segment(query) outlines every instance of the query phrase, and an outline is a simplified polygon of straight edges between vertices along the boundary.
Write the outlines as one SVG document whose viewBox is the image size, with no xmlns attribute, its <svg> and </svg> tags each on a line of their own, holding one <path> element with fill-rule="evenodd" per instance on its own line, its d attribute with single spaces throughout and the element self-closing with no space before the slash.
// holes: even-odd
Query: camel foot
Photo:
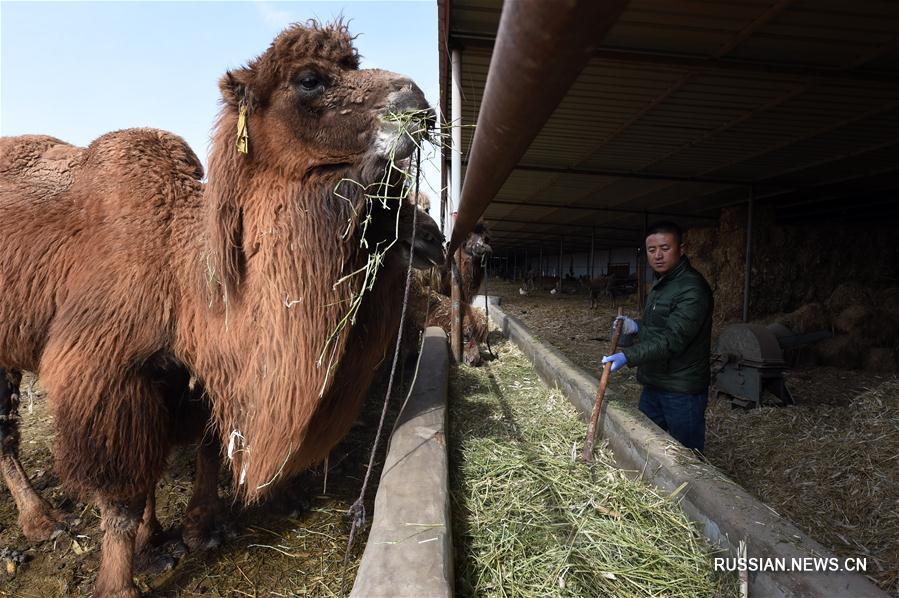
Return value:
<svg viewBox="0 0 899 598">
<path fill-rule="evenodd" d="M 34 510 L 30 513 L 22 513 L 18 518 L 18 523 L 23 534 L 29 542 L 36 543 L 47 541 L 57 532 L 65 531 L 67 527 L 68 518 L 51 509 Z"/>
<path fill-rule="evenodd" d="M 154 576 L 161 574 L 174 568 L 187 551 L 186 547 L 179 539 L 172 539 L 165 542 L 145 547 L 134 555 L 134 574 Z"/>
<path fill-rule="evenodd" d="M 112 588 L 95 587 L 93 594 L 94 598 L 141 598 L 141 594 L 137 587 L 132 584 L 123 588 L 110 589 Z"/>
<path fill-rule="evenodd" d="M 235 537 L 236 533 L 232 523 L 217 508 L 208 510 L 195 510 L 185 522 L 182 537 L 183 542 L 191 552 L 217 548 L 223 544 L 226 539 Z"/>
</svg>

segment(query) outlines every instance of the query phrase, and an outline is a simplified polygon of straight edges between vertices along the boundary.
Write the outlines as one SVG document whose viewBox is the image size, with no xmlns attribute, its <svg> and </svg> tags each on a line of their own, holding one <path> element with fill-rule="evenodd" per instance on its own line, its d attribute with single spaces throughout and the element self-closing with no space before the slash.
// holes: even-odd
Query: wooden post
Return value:
<svg viewBox="0 0 899 598">
<path fill-rule="evenodd" d="M 595 247 L 595 226 L 591 228 L 591 239 L 589 265 L 589 279 L 592 281 L 594 277 Z"/>
<path fill-rule="evenodd" d="M 455 257 L 452 261 L 451 291 L 452 324 L 451 333 L 451 348 L 453 357 L 457 363 L 461 363 L 462 359 L 462 313 L 461 304 L 461 277 L 458 265 L 461 259 L 461 248 L 456 251 Z"/>
</svg>

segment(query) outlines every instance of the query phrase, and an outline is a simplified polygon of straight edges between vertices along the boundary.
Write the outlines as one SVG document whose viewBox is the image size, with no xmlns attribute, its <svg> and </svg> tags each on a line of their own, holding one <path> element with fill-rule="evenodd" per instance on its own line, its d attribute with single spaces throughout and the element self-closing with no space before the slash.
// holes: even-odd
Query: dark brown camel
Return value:
<svg viewBox="0 0 899 598">
<path fill-rule="evenodd" d="M 488 327 L 486 315 L 473 308 L 470 303 L 481 287 L 485 274 L 484 261 L 492 255 L 488 228 L 483 221 L 479 221 L 462 246 L 460 264 L 462 325 L 463 331 L 463 360 L 467 365 L 476 366 L 482 363 L 479 345 L 487 341 Z M 407 356 L 417 351 L 420 335 L 426 326 L 440 326 L 449 336 L 452 326 L 452 308 L 449 269 L 443 264 L 428 271 L 416 273 L 414 283 L 410 291 L 410 307 L 406 330 L 404 334 L 403 353 Z"/>
<path fill-rule="evenodd" d="M 344 25 L 320 26 L 313 24 L 287 28 L 259 58 L 221 79 L 224 106 L 215 128 L 207 186 L 201 185 L 199 162 L 181 139 L 161 131 L 142 129 L 110 133 L 81 150 L 47 137 L 10 138 L 0 141 L 0 319 L 0 368 L 38 371 L 55 415 L 57 471 L 67 488 L 98 503 L 105 537 L 94 593 L 100 596 L 138 596 L 131 572 L 137 529 L 175 438 L 172 401 L 182 395 L 187 374 L 201 382 L 216 430 L 226 447 L 235 486 L 244 502 L 260 501 L 279 482 L 324 459 L 356 419 L 367 389 L 397 327 L 402 285 L 411 234 L 409 200 L 373 201 L 370 195 L 400 196 L 401 181 L 387 164 L 408 156 L 415 146 L 401 122 L 432 118 L 422 93 L 410 80 L 385 71 L 358 69 L 358 56 Z M 434 264 L 441 259 L 441 247 L 422 243 L 414 252 Z M 246 124 L 247 154 L 237 150 L 239 116 Z M 374 280 L 360 272 L 373 261 L 381 265 Z"/>
<path fill-rule="evenodd" d="M 484 263 L 492 254 L 489 229 L 485 222 L 479 221 L 475 225 L 472 231 L 461 246 L 461 260 L 459 264 L 459 268 L 461 279 L 461 299 L 466 303 L 471 303 L 479 291 L 485 276 L 485 268 Z M 444 267 L 441 273 L 441 283 L 440 292 L 448 297 L 451 293 L 449 271 Z"/>
</svg>

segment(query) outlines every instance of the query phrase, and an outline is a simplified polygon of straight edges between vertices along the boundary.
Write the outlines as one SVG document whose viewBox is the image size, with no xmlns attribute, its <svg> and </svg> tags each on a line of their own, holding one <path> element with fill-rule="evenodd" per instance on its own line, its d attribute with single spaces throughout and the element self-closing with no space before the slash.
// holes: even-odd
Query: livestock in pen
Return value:
<svg viewBox="0 0 899 598">
<path fill-rule="evenodd" d="M 461 259 L 458 264 L 460 279 L 461 300 L 466 303 L 471 303 L 480 290 L 486 275 L 485 263 L 492 255 L 492 248 L 490 244 L 490 229 L 484 221 L 478 221 L 463 243 L 460 248 Z M 444 268 L 441 273 L 441 281 L 440 292 L 448 297 L 451 293 L 450 278 L 450 273 L 448 269 Z"/>
<path fill-rule="evenodd" d="M 479 345 L 487 341 L 488 327 L 486 315 L 473 308 L 470 303 L 479 291 L 486 275 L 485 262 L 492 254 L 488 226 L 480 220 L 466 238 L 461 248 L 461 260 L 458 265 L 460 280 L 460 308 L 462 315 L 463 361 L 469 366 L 479 366 L 482 362 Z M 427 326 L 439 326 L 450 336 L 452 328 L 452 310 L 450 278 L 450 269 L 446 263 L 430 270 L 416 273 L 410 291 L 410 307 L 403 344 L 404 360 L 416 351 L 421 334 Z M 422 205 L 422 194 L 418 194 L 418 205 Z"/>
<path fill-rule="evenodd" d="M 414 205 L 403 196 L 404 174 L 391 163 L 409 156 L 433 116 L 421 91 L 411 80 L 383 70 L 362 70 L 346 26 L 310 24 L 287 27 L 261 56 L 220 79 L 223 107 L 214 129 L 206 186 L 198 158 L 179 137 L 153 129 L 110 132 L 81 149 L 44 135 L 10 138 L 0 141 L 0 269 L 0 366 L 10 371 L 37 371 L 56 418 L 56 468 L 67 489 L 98 503 L 104 531 L 102 559 L 95 586 L 97 596 L 138 596 L 132 577 L 132 558 L 138 526 L 180 427 L 179 414 L 192 375 L 200 382 L 213 429 L 226 447 L 233 481 L 243 502 L 258 502 L 279 482 L 323 460 L 354 422 L 367 390 L 399 324 L 403 279 L 412 246 Z M 438 241 L 415 239 L 419 267 L 440 262 L 443 250 Z"/>
</svg>

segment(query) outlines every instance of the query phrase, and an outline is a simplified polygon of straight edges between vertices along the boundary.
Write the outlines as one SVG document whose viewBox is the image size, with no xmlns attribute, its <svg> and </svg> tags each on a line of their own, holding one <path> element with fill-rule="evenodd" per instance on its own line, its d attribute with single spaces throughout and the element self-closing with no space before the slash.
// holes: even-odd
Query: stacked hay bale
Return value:
<svg viewBox="0 0 899 598">
<path fill-rule="evenodd" d="M 894 374 L 899 368 L 899 287 L 882 287 L 899 279 L 899 251 L 892 239 L 892 227 L 868 224 L 848 226 L 836 223 L 807 226 L 777 224 L 774 207 L 762 205 L 754 213 L 754 246 L 750 308 L 752 319 L 761 322 L 778 321 L 797 334 L 830 329 L 835 337 L 816 344 L 814 354 L 820 364 Z M 712 289 L 715 300 L 714 329 L 741 319 L 745 270 L 746 210 L 745 205 L 722 209 L 717 226 L 691 229 L 684 236 L 691 263 L 705 276 Z"/>
<path fill-rule="evenodd" d="M 834 337 L 818 348 L 822 363 L 855 369 L 860 367 L 870 371 L 896 373 L 899 355 L 896 348 L 899 340 L 899 316 L 894 305 L 880 303 L 876 299 L 880 294 L 888 295 L 897 290 L 887 289 L 878 293 L 856 284 L 845 283 L 838 286 L 828 299 L 828 308 L 833 318 Z"/>
<path fill-rule="evenodd" d="M 713 292 L 715 300 L 715 323 L 719 324 L 739 319 L 742 312 L 743 265 L 745 258 L 745 228 L 743 224 L 746 218 L 745 207 L 722 209 L 719 225 L 715 227 L 694 228 L 686 231 L 684 240 L 687 254 L 692 264 L 707 280 Z"/>
<path fill-rule="evenodd" d="M 836 287 L 825 303 L 809 303 L 792 312 L 780 316 L 775 320 L 798 335 L 819 330 L 831 330 L 835 336 L 815 344 L 815 355 L 819 364 L 851 369 L 861 369 L 884 373 L 896 373 L 899 369 L 899 288 L 890 288 L 876 292 L 855 283 L 845 283 Z"/>
</svg>

